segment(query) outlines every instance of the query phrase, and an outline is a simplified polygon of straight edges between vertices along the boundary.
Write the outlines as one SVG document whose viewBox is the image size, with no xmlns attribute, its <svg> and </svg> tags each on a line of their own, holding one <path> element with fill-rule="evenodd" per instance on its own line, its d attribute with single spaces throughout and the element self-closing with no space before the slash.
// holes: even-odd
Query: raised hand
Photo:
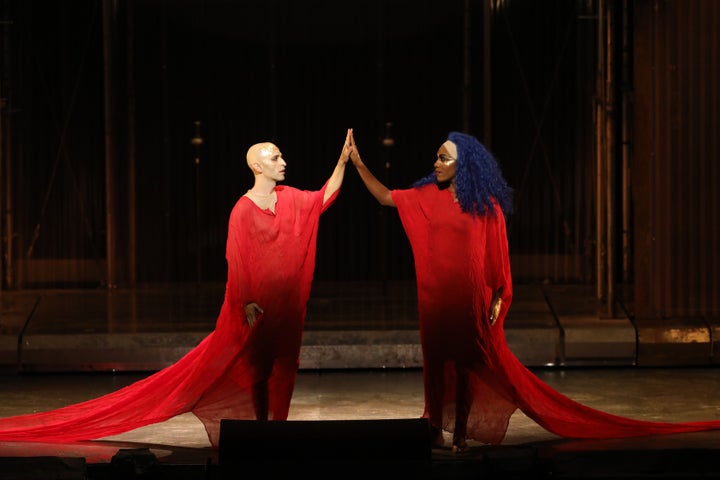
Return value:
<svg viewBox="0 0 720 480">
<path fill-rule="evenodd" d="M 343 164 L 346 164 L 351 156 L 352 152 L 354 148 L 354 141 L 352 135 L 352 130 L 350 127 L 347 131 L 345 140 L 339 161 Z"/>
<path fill-rule="evenodd" d="M 359 166 L 363 165 L 359 152 L 355 143 L 354 137 L 354 133 L 351 128 L 349 131 L 349 144 L 351 145 L 352 149 L 350 154 L 350 158 L 355 166 Z"/>
</svg>

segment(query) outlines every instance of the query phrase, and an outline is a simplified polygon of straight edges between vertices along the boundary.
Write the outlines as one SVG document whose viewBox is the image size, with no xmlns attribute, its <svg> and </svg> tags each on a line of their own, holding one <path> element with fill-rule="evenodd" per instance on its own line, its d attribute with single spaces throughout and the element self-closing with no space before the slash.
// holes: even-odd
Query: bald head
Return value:
<svg viewBox="0 0 720 480">
<path fill-rule="evenodd" d="M 272 142 L 263 142 L 252 145 L 247 151 L 246 158 L 249 168 L 255 172 L 255 168 L 253 166 L 254 163 L 262 164 L 262 160 L 269 158 L 280 153 L 279 149 Z"/>
</svg>

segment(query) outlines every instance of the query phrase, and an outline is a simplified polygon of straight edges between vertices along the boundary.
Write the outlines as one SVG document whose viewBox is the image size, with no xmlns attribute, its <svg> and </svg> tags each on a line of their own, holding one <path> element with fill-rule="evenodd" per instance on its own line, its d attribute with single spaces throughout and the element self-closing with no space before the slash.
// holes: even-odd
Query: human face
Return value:
<svg viewBox="0 0 720 480">
<path fill-rule="evenodd" d="M 438 150 L 436 156 L 436 160 L 434 164 L 436 179 L 438 183 L 453 181 L 455 177 L 456 165 L 456 159 L 451 156 L 445 146 L 441 146 Z"/>
<path fill-rule="evenodd" d="M 276 182 L 281 181 L 285 179 L 285 170 L 286 164 L 279 149 L 274 144 L 269 144 L 260 150 L 258 160 L 262 170 L 262 175 Z"/>
</svg>

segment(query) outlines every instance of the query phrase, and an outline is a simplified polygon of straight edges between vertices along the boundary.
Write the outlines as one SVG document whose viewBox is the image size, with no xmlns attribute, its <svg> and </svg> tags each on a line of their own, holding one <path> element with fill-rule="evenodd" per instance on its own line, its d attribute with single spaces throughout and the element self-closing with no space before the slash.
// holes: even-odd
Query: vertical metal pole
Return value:
<svg viewBox="0 0 720 480">
<path fill-rule="evenodd" d="M 2 21 L 3 33 L 3 61 L 2 78 L 0 78 L 0 170 L 3 174 L 3 180 L 1 185 L 3 196 L 1 204 L 4 213 L 3 238 L 4 244 L 3 277 L 0 281 L 0 292 L 4 287 L 12 288 L 14 281 L 13 272 L 14 268 L 13 241 L 14 234 L 12 210 L 12 184 L 11 133 L 10 123 L 12 102 L 12 97 L 10 77 L 11 57 L 10 40 L 11 42 L 10 28 L 12 24 L 10 21 Z M 3 13 L 5 18 L 8 11 L 7 4 L 3 3 L 5 7 Z"/>
<path fill-rule="evenodd" d="M 605 201 L 604 195 L 605 191 L 604 187 L 605 131 L 605 111 L 604 107 L 605 99 L 605 74 L 604 1 L 598 0 L 598 23 L 597 27 L 598 43 L 598 58 L 596 116 L 596 244 L 596 291 L 598 302 L 603 299 L 605 292 L 605 246 L 604 223 L 605 217 L 604 213 Z"/>
<path fill-rule="evenodd" d="M 483 141 L 487 148 L 492 149 L 492 94 L 491 90 L 492 84 L 492 43 L 491 20 L 491 0 L 484 0 L 483 5 L 483 75 L 482 79 L 483 85 Z"/>
<path fill-rule="evenodd" d="M 104 105 L 105 139 L 105 196 L 106 204 L 105 208 L 106 226 L 106 288 L 115 288 L 115 267 L 114 263 L 115 253 L 115 243 L 114 190 L 113 175 L 114 163 L 113 159 L 112 100 L 112 25 L 113 9 L 112 0 L 103 0 L 103 44 L 104 78 Z"/>
<path fill-rule="evenodd" d="M 277 69 L 278 33 L 276 28 L 271 28 L 269 32 L 270 41 L 269 58 L 269 76 L 270 88 L 269 99 L 271 115 L 271 126 L 272 138 L 275 139 L 278 133 L 278 94 Z M 268 4 L 268 18 L 278 18 L 277 12 L 278 12 L 277 0 L 271 0 Z"/>
<path fill-rule="evenodd" d="M 606 126 L 607 130 L 606 137 L 606 182 L 605 186 L 606 190 L 606 279 L 607 284 L 606 305 L 606 314 L 609 319 L 614 317 L 615 290 L 614 286 L 615 266 L 615 230 L 614 226 L 615 206 L 615 141 L 616 114 L 614 90 L 615 86 L 614 77 L 615 72 L 614 65 L 614 10 L 612 2 L 608 3 L 606 26 L 606 39 L 607 45 L 606 52 L 607 62 L 605 79 L 606 83 L 605 90 Z"/>
<path fill-rule="evenodd" d="M 126 10 L 127 39 L 126 44 L 127 73 L 126 77 L 128 101 L 127 124 L 128 193 L 128 280 L 131 287 L 135 286 L 137 282 L 137 236 L 136 195 L 136 136 L 135 131 L 136 109 L 134 63 L 135 30 L 134 25 L 134 0 L 128 0 Z"/>
<path fill-rule="evenodd" d="M 463 55 L 463 131 L 467 132 L 471 132 L 471 103 L 472 99 L 471 82 L 471 13 L 470 0 L 464 0 L 464 12 L 463 17 L 464 21 L 463 30 L 464 34 Z"/>
<path fill-rule="evenodd" d="M 194 146 L 195 154 L 194 158 L 195 170 L 195 197 L 196 237 L 196 280 L 199 284 L 203 279 L 202 269 L 202 241 L 201 214 L 202 210 L 201 205 L 201 180 L 200 169 L 201 163 L 200 148 L 203 143 L 203 139 L 201 135 L 201 121 L 197 120 L 193 122 L 195 131 L 190 143 Z"/>
<path fill-rule="evenodd" d="M 170 164 L 169 109 L 168 49 L 168 9 L 167 0 L 162 0 L 161 7 L 161 46 L 161 92 L 162 124 L 161 128 L 162 134 L 162 147 L 163 169 L 167 179 L 173 178 L 173 170 Z M 173 241 L 172 228 L 172 221 L 171 180 L 163 180 L 164 234 L 168 245 L 165 249 L 164 282 L 169 282 L 172 276 L 174 249 L 170 247 Z"/>
<path fill-rule="evenodd" d="M 622 280 L 624 284 L 631 281 L 630 265 L 631 257 L 631 245 L 630 230 L 631 226 L 630 211 L 630 171 L 629 167 L 630 155 L 630 115 L 629 108 L 630 80 L 629 75 L 630 69 L 629 48 L 629 13 L 628 0 L 623 0 L 622 25 L 622 141 L 622 265 Z"/>
<path fill-rule="evenodd" d="M 378 93 L 376 107 L 378 128 L 383 125 L 383 136 L 380 147 L 383 171 L 382 182 L 386 185 L 391 185 L 392 150 L 395 142 L 392 129 L 394 124 L 387 119 L 387 114 L 385 106 L 385 65 L 386 19 L 384 2 L 378 0 L 376 15 L 377 26 L 376 49 L 377 62 L 376 71 L 376 88 Z M 384 297 L 388 294 L 388 266 L 389 236 L 388 220 L 389 214 L 386 208 L 379 208 L 380 223 L 379 266 L 381 282 L 381 292 Z M 388 316 L 388 304 L 385 302 L 383 311 L 384 319 Z"/>
<path fill-rule="evenodd" d="M 0 173 L 4 171 L 5 163 L 7 160 L 4 154 L 4 117 L 6 109 L 7 100 L 4 96 L 4 87 L 6 82 L 8 53 L 7 43 L 9 39 L 7 33 L 7 28 L 4 21 L 0 20 L 0 26 L 3 30 L 3 65 L 2 74 L 0 77 Z M 8 278 L 8 270 L 7 268 L 9 259 L 7 256 L 0 261 L 0 267 L 2 267 L 3 276 L 0 280 L 0 293 L 2 293 L 4 284 L 7 284 Z M 10 183 L 8 177 L 0 176 L 0 207 L 6 213 L 5 204 L 2 197 L 2 193 L 7 191 Z M 2 239 L 5 249 L 10 243 L 10 238 L 7 231 L 7 227 L 4 221 L 0 225 L 0 232 L 3 234 Z M 3 19 L 6 12 L 4 8 L 0 13 Z M 6 195 L 5 199 L 9 199 Z"/>
</svg>

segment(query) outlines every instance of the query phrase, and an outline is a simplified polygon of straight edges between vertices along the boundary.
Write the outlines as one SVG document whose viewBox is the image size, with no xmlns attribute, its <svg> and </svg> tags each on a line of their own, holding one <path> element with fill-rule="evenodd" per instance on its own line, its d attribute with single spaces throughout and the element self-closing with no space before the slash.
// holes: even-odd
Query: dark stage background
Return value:
<svg viewBox="0 0 720 480">
<path fill-rule="evenodd" d="M 431 170 L 435 152 L 451 129 L 476 134 L 496 154 L 515 193 L 515 211 L 507 220 L 515 282 L 596 284 L 602 297 L 606 284 L 632 286 L 640 274 L 644 314 L 657 317 L 718 315 L 717 285 L 720 262 L 713 246 L 718 240 L 717 110 L 718 6 L 713 1 L 473 0 L 311 0 L 105 0 L 0 0 L 2 35 L 1 119 L 4 289 L 127 286 L 224 281 L 227 217 L 234 203 L 252 184 L 243 154 L 252 142 L 276 141 L 288 162 L 286 183 L 304 189 L 318 189 L 333 170 L 348 126 L 353 128 L 366 164 L 392 188 L 404 187 Z M 395 211 L 381 208 L 367 192 L 351 166 L 339 198 L 321 221 L 316 278 L 323 281 L 412 280 L 412 258 Z M 689 204 L 661 204 L 672 179 L 679 179 Z M 656 269 L 679 251 L 682 256 L 662 272 Z M 699 212 L 675 224 L 678 212 Z M 698 293 L 693 308 L 685 284 Z M 701 224 L 701 239 L 690 233 Z M 600 166 L 607 157 L 614 168 Z"/>
<path fill-rule="evenodd" d="M 495 151 L 511 184 L 517 189 L 518 214 L 511 221 L 512 250 L 518 253 L 578 254 L 587 240 L 584 226 L 568 225 L 578 175 L 589 177 L 589 168 L 576 161 L 578 143 L 590 148 L 582 133 L 592 120 L 590 91 L 575 77 L 592 74 L 593 22 L 578 19 L 581 1 L 554 2 L 550 10 L 528 1 L 492 9 L 483 2 L 393 1 L 143 1 L 4 1 L 7 77 L 12 100 L 9 159 L 12 163 L 13 253 L 26 268 L 5 279 L 13 285 L 103 283 L 107 248 L 114 250 L 114 279 L 119 285 L 128 282 L 135 264 L 137 282 L 222 281 L 225 275 L 224 244 L 228 212 L 252 180 L 243 158 L 249 144 L 269 139 L 280 146 L 288 163 L 287 184 L 309 189 L 319 188 L 332 171 L 347 128 L 352 126 L 366 162 L 391 187 L 403 187 L 431 171 L 435 151 L 451 129 L 475 133 Z M 413 275 L 411 258 L 395 212 L 378 207 L 350 167 L 338 204 L 322 218 L 317 275 L 320 279 L 408 278 Z M 539 236 L 535 226 L 549 221 L 557 225 L 540 228 L 546 238 Z M 190 143 L 196 134 L 204 141 L 198 148 Z M 558 281 L 581 272 L 559 272 Z M 59 259 L 83 260 L 73 267 Z M 527 207 L 546 204 L 534 213 Z M 555 165 L 540 165 L 550 157 Z"/>
</svg>

